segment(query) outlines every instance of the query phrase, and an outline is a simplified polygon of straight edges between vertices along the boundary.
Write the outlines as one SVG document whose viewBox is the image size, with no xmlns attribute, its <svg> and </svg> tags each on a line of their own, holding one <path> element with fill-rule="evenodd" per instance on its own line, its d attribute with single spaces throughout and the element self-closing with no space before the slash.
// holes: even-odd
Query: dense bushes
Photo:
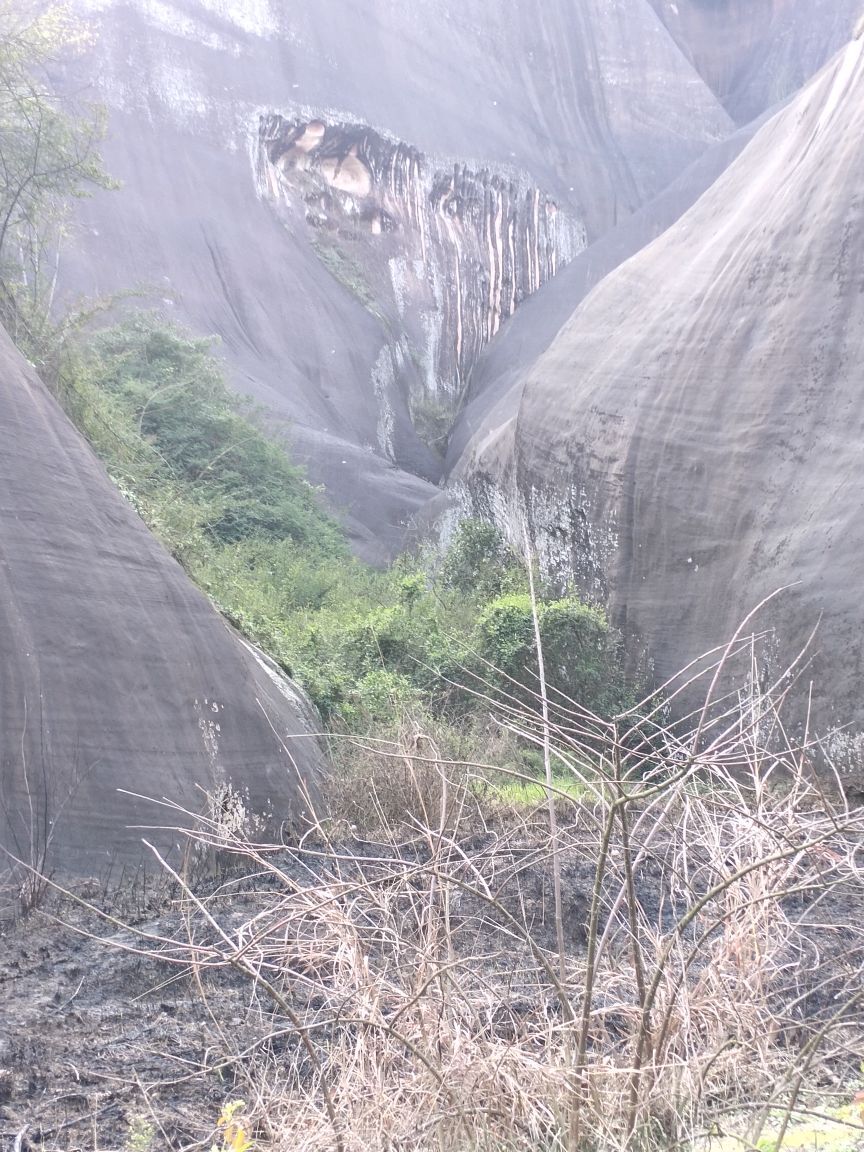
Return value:
<svg viewBox="0 0 864 1152">
<path fill-rule="evenodd" d="M 310 487 L 282 449 L 257 428 L 251 406 L 228 391 L 207 341 L 195 340 L 149 316 L 138 316 L 100 334 L 93 342 L 82 366 L 82 376 L 113 404 L 114 418 L 125 417 L 126 429 L 156 454 L 151 478 L 173 482 L 190 499 L 201 505 L 203 530 L 215 544 L 234 543 L 251 538 L 293 541 L 320 550 L 341 551 L 343 547 L 336 525 L 324 514 Z"/>
<path fill-rule="evenodd" d="M 229 392 L 209 345 L 150 315 L 138 315 L 98 334 L 72 360 L 64 376 L 64 401 L 126 495 L 225 615 L 305 686 L 329 725 L 352 730 L 380 728 L 407 709 L 452 722 L 477 712 L 476 691 L 529 695 L 536 687 L 532 610 L 524 566 L 491 525 L 470 521 L 461 524 L 443 558 L 435 554 L 404 557 L 386 571 L 374 571 L 350 557 L 338 527 L 287 453 L 257 426 L 255 410 Z M 601 611 L 541 588 L 539 618 L 551 687 L 603 713 L 623 703 L 616 641 Z"/>
</svg>

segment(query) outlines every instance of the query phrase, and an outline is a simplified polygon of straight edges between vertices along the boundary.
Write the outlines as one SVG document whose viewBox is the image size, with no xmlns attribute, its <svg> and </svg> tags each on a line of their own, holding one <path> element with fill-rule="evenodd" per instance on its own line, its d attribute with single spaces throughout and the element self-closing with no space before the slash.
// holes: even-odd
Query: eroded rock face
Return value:
<svg viewBox="0 0 864 1152">
<path fill-rule="evenodd" d="M 864 538 L 861 498 L 864 413 L 860 399 L 864 343 L 864 41 L 858 40 L 762 129 L 730 168 L 671 229 L 597 285 L 523 379 L 517 412 L 476 438 L 461 471 L 462 494 L 515 530 L 526 513 L 547 568 L 576 576 L 585 590 L 611 605 L 616 622 L 652 651 L 661 678 L 730 637 L 749 609 L 781 586 L 794 584 L 760 621 L 777 626 L 776 669 L 799 650 L 819 623 L 813 667 L 803 680 L 799 703 L 806 701 L 810 676 L 814 679 L 813 722 L 825 728 L 836 722 L 864 723 L 860 688 L 864 646 L 859 577 Z M 851 737 L 841 738 L 851 765 L 860 752 Z"/>
<path fill-rule="evenodd" d="M 377 560 L 399 548 L 410 515 L 428 500 L 442 471 L 437 442 L 449 416 L 439 403 L 457 396 L 475 352 L 519 300 L 563 262 L 585 234 L 592 240 L 639 205 L 732 128 L 731 119 L 674 42 L 648 0 L 535 0 L 490 12 L 487 1 L 393 0 L 254 0 L 74 0 L 95 23 L 95 47 L 69 82 L 92 82 L 111 114 L 105 161 L 123 188 L 81 204 L 76 245 L 61 260 L 61 291 L 73 296 L 149 285 L 168 311 L 221 338 L 233 381 L 287 423 L 294 452 L 341 511 L 358 553 Z M 261 115 L 287 126 L 320 124 L 342 158 L 338 169 L 314 164 L 304 175 L 322 181 L 336 229 L 310 229 L 304 215 L 277 214 L 261 194 L 259 150 Z M 348 200 L 378 202 L 360 162 L 337 142 L 350 129 L 363 137 L 375 179 L 407 172 L 407 181 L 385 210 L 397 227 L 388 233 L 384 215 L 356 238 Z M 410 203 L 422 191 L 422 203 L 412 221 Z"/>
<path fill-rule="evenodd" d="M 139 860 L 144 854 L 142 835 L 169 852 L 178 838 L 151 826 L 183 823 L 180 817 L 118 791 L 173 801 L 195 812 L 245 805 L 250 813 L 279 824 L 299 817 L 305 805 L 299 790 L 299 771 L 315 796 L 314 770 L 321 758 L 315 741 L 304 733 L 316 730 L 315 718 L 297 690 L 236 637 L 118 493 L 89 448 L 0 329 L 0 843 L 29 863 L 49 842 L 48 865 L 94 875 L 115 861 Z"/>
<path fill-rule="evenodd" d="M 517 414 L 527 367 L 545 352 L 580 303 L 610 272 L 658 237 L 684 214 L 743 150 L 764 121 L 764 116 L 707 150 L 664 191 L 579 254 L 505 325 L 499 335 L 481 354 L 471 374 L 470 383 L 450 433 L 445 473 L 457 469 L 473 438 L 481 438 Z M 446 505 L 446 496 L 437 503 Z"/>
<path fill-rule="evenodd" d="M 366 126 L 294 120 L 272 115 L 262 118 L 259 131 L 258 177 L 262 192 L 276 204 L 292 226 L 303 220 L 312 230 L 312 241 L 325 264 L 373 313 L 383 315 L 401 339 L 408 356 L 419 366 L 422 393 L 411 397 L 413 412 L 437 403 L 447 416 L 458 405 L 479 353 L 523 300 L 547 282 L 585 246 L 585 227 L 517 172 L 474 171 L 459 162 L 437 169 L 416 147 L 390 140 Z M 384 440 L 382 450 L 394 453 Z"/>
</svg>

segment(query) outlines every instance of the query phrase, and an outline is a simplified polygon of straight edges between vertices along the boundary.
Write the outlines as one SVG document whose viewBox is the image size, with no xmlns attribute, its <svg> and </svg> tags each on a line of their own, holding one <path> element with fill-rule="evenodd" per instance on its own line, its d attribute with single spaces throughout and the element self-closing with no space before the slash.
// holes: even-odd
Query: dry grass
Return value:
<svg viewBox="0 0 864 1152">
<path fill-rule="evenodd" d="M 141 936 L 136 947 L 191 977 L 212 1031 L 214 1056 L 197 1075 L 232 1072 L 261 1146 L 293 1152 L 427 1152 L 449 1149 L 501 1152 L 696 1146 L 710 1134 L 735 1133 L 753 1148 L 769 1122 L 780 1148 L 789 1118 L 815 1107 L 813 1093 L 842 1092 L 862 1057 L 864 886 L 860 860 L 864 812 L 850 809 L 838 789 L 830 797 L 813 771 L 809 741 L 790 739 L 783 726 L 784 691 L 776 688 L 720 697 L 721 670 L 739 649 L 735 644 L 685 682 L 688 694 L 701 677 L 705 704 L 676 725 L 663 719 L 680 683 L 609 724 L 563 701 L 544 714 L 497 702 L 500 726 L 548 750 L 556 775 L 568 771 L 586 798 L 562 797 L 570 809 L 554 837 L 534 819 L 487 820 L 473 784 L 490 766 L 443 760 L 433 741 L 418 736 L 362 749 L 356 787 L 374 777 L 370 795 L 379 833 L 372 841 L 334 839 L 341 824 L 322 819 L 292 848 L 256 843 L 204 819 L 188 835 L 191 845 L 216 850 L 242 868 L 205 893 L 178 873 L 186 927 L 174 937 Z M 222 1009 L 225 987 L 247 987 L 247 1012 L 241 1028 Z M 557 856 L 560 900 L 552 890 Z"/>
</svg>

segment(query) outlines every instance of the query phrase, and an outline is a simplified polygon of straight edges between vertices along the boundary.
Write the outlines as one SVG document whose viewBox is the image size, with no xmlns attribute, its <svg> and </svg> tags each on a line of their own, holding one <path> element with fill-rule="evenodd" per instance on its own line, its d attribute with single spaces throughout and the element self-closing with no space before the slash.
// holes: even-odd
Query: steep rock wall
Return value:
<svg viewBox="0 0 864 1152">
<path fill-rule="evenodd" d="M 581 302 L 609 273 L 658 237 L 684 214 L 744 149 L 767 117 L 762 117 L 709 149 L 664 191 L 579 254 L 503 327 L 498 337 L 481 354 L 473 370 L 465 398 L 449 435 L 445 474 L 458 470 L 463 456 L 472 454 L 472 440 L 485 438 L 490 428 L 499 427 L 518 412 L 526 370 L 545 352 Z M 446 506 L 446 494 L 436 503 Z"/>
<path fill-rule="evenodd" d="M 98 874 L 115 859 L 139 860 L 143 834 L 169 852 L 176 838 L 151 826 L 179 823 L 180 819 L 118 790 L 178 803 L 195 812 L 207 810 L 207 797 L 226 800 L 229 786 L 252 813 L 289 823 L 303 812 L 297 772 L 302 773 L 313 796 L 320 749 L 307 733 L 316 729 L 315 719 L 299 692 L 233 634 L 121 497 L 90 450 L 0 328 L 0 844 L 28 862 L 50 842 L 48 867 Z"/>
<path fill-rule="evenodd" d="M 460 471 L 462 495 L 515 530 L 526 511 L 547 569 L 576 576 L 587 592 L 610 604 L 616 621 L 653 653 L 661 678 L 732 635 L 747 610 L 781 586 L 795 584 L 762 620 L 777 625 L 776 667 L 798 651 L 819 623 L 813 666 L 802 683 L 798 705 L 806 709 L 810 674 L 814 680 L 812 722 L 824 728 L 851 721 L 864 728 L 859 678 L 864 660 L 864 628 L 857 577 L 864 549 L 860 498 L 864 425 L 860 400 L 864 326 L 864 43 L 859 39 L 762 129 L 730 168 L 670 230 L 598 284 L 524 378 L 517 412 L 478 436 Z M 860 742 L 837 735 L 833 747 L 861 775 Z"/>
<path fill-rule="evenodd" d="M 473 200 L 539 189 L 575 227 L 595 238 L 650 196 L 732 127 L 730 119 L 673 40 L 647 0 L 536 0 L 490 13 L 485 0 L 460 3 L 333 0 L 255 0 L 75 0 L 75 7 L 95 22 L 92 56 L 71 67 L 66 78 L 78 91 L 87 82 L 111 110 L 106 161 L 123 188 L 80 205 L 77 241 L 60 259 L 60 293 L 71 296 L 149 285 L 162 306 L 222 340 L 233 381 L 270 408 L 314 482 L 324 484 L 362 556 L 376 560 L 398 548 L 410 515 L 428 499 L 441 472 L 440 453 L 429 448 L 447 422 L 431 386 L 454 389 L 477 344 L 513 306 L 513 286 L 484 254 L 472 223 L 460 245 L 477 248 L 476 282 L 462 279 L 470 309 L 451 307 L 452 287 L 441 269 L 455 270 L 452 245 L 430 254 L 428 268 L 415 269 L 416 233 L 400 252 L 392 236 L 348 238 L 316 230 L 311 243 L 308 223 L 276 216 L 257 184 L 260 117 L 276 110 L 289 122 L 368 126 L 383 141 L 404 142 L 424 158 L 424 179 L 473 173 Z M 544 277 L 542 260 L 517 272 L 515 293 Z M 380 253 L 393 244 L 394 274 L 380 275 Z M 426 325 L 433 298 L 451 318 Z M 462 311 L 469 322 L 458 354 L 452 350 Z M 437 229 L 444 238 L 446 215 L 438 214 Z M 397 307 L 404 282 L 405 317 Z M 531 219 L 524 201 L 515 216 Z"/>
<path fill-rule="evenodd" d="M 458 162 L 439 167 L 413 146 L 388 139 L 367 126 L 290 120 L 274 114 L 261 119 L 257 170 L 260 189 L 295 222 L 303 219 L 313 231 L 313 242 L 327 265 L 374 311 L 380 311 L 407 343 L 409 355 L 419 365 L 424 394 L 411 400 L 456 407 L 479 354 L 521 302 L 547 282 L 585 246 L 585 227 L 521 174 L 473 170 Z M 348 260 L 357 268 L 353 285 Z"/>
<path fill-rule="evenodd" d="M 652 0 L 656 10 L 695 67 L 741 125 L 795 93 L 828 59 L 846 43 L 861 12 L 861 0 Z"/>
</svg>

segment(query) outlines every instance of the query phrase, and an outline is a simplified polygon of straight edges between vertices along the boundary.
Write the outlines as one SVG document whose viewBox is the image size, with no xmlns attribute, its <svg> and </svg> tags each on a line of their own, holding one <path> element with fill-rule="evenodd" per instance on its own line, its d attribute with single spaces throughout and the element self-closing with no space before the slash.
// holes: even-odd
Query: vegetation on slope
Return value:
<svg viewBox="0 0 864 1152">
<path fill-rule="evenodd" d="M 44 372 L 126 496 L 220 609 L 306 686 L 331 726 L 376 737 L 351 741 L 354 790 L 294 848 L 264 848 L 222 818 L 182 829 L 196 862 L 236 866 L 213 887 L 173 872 L 154 933 L 144 881 L 136 924 L 79 899 L 76 909 L 106 919 L 106 944 L 134 953 L 136 993 L 144 960 L 151 991 L 179 989 L 180 1003 L 160 1005 L 156 1079 L 139 1077 L 141 1053 L 128 1026 L 144 994 L 104 1014 L 117 978 L 64 984 L 74 969 L 58 965 L 55 923 L 43 949 L 58 989 L 48 1002 L 30 938 L 8 972 L 16 1046 L 0 1077 L 0 1120 L 13 1115 L 15 1148 L 97 1136 L 97 1126 L 128 1124 L 112 1146 L 325 1149 L 459 1149 L 494 1152 L 827 1147 L 851 1150 L 860 1140 L 862 815 L 828 799 L 809 770 L 810 746 L 788 741 L 781 715 L 784 694 L 713 701 L 682 726 L 664 724 L 665 696 L 608 722 L 562 704 L 561 693 L 608 717 L 627 703 L 616 640 L 601 612 L 558 590 L 540 587 L 537 617 L 552 698 L 550 711 L 535 707 L 535 611 L 523 564 L 487 524 L 463 523 L 445 556 L 408 556 L 383 573 L 359 565 L 303 474 L 262 428 L 254 408 L 228 391 L 210 345 L 152 316 L 136 315 L 76 345 L 54 338 L 43 269 L 63 198 L 103 179 L 92 149 L 99 121 L 66 122 L 26 71 L 35 49 L 25 44 L 19 71 L 6 23 L 22 6 L 0 2 L 0 160 L 3 166 L 0 306 L 15 335 Z M 476 763 L 439 754 L 438 736 L 467 731 L 490 709 L 513 738 L 545 751 L 559 768 L 563 823 L 510 812 L 495 824 L 479 802 Z M 50 1016 L 33 1048 L 20 1044 L 22 1007 L 31 1020 L 38 1000 Z M 409 736 L 380 739 L 405 709 L 421 723 Z M 109 1085 L 96 1110 L 90 1092 L 67 1092 L 70 1067 L 78 1084 Z M 87 1066 L 106 1051 L 123 1065 L 97 1080 Z M 212 1100 L 249 1089 L 250 1108 L 229 1096 L 211 1133 Z M 511 770 L 511 785 L 539 803 L 544 793 Z M 53 1043 L 57 1092 L 39 1079 Z M 483 731 L 483 760 L 495 762 L 503 747 Z M 15 1116 L 18 1068 L 31 1109 Z M 368 813 L 354 839 L 343 839 L 345 821 Z M 23 22 L 20 35 L 46 35 L 54 25 Z M 153 1033 L 151 1003 L 137 1035 Z"/>
<path fill-rule="evenodd" d="M 98 158 L 104 118 L 100 109 L 73 106 L 54 96 L 44 78 L 45 65 L 61 46 L 67 52 L 86 38 L 65 6 L 0 1 L 0 320 L 57 393 L 128 499 L 219 609 L 306 687 L 329 725 L 356 730 L 386 723 L 406 708 L 453 720 L 472 712 L 471 688 L 485 680 L 495 690 L 531 693 L 534 639 L 531 605 L 522 566 L 490 529 L 470 524 L 459 532 L 448 559 L 404 558 L 387 572 L 370 571 L 349 556 L 341 531 L 285 450 L 265 433 L 252 406 L 230 393 L 209 344 L 149 315 L 137 314 L 85 340 L 68 339 L 81 319 L 67 316 L 57 327 L 51 313 L 56 256 L 69 199 L 110 183 Z M 622 702 L 616 643 L 602 614 L 568 595 L 559 599 L 548 589 L 540 600 L 541 627 L 553 686 L 605 713 Z"/>
<path fill-rule="evenodd" d="M 389 571 L 374 571 L 350 557 L 337 523 L 324 511 L 319 497 L 281 447 L 263 431 L 255 408 L 229 391 L 210 345 L 153 316 L 139 313 L 81 343 L 60 374 L 60 394 L 70 414 L 101 456 L 114 480 L 193 578 L 234 624 L 259 644 L 304 685 L 329 724 L 354 730 L 384 724 L 406 708 L 454 721 L 473 711 L 472 689 L 484 682 L 494 690 L 524 695 L 533 692 L 534 638 L 531 602 L 522 564 L 489 525 L 463 523 L 443 560 L 430 554 L 401 558 Z M 624 699 L 616 639 L 601 611 L 545 588 L 538 610 L 551 685 L 602 713 L 616 709 Z"/>
</svg>

